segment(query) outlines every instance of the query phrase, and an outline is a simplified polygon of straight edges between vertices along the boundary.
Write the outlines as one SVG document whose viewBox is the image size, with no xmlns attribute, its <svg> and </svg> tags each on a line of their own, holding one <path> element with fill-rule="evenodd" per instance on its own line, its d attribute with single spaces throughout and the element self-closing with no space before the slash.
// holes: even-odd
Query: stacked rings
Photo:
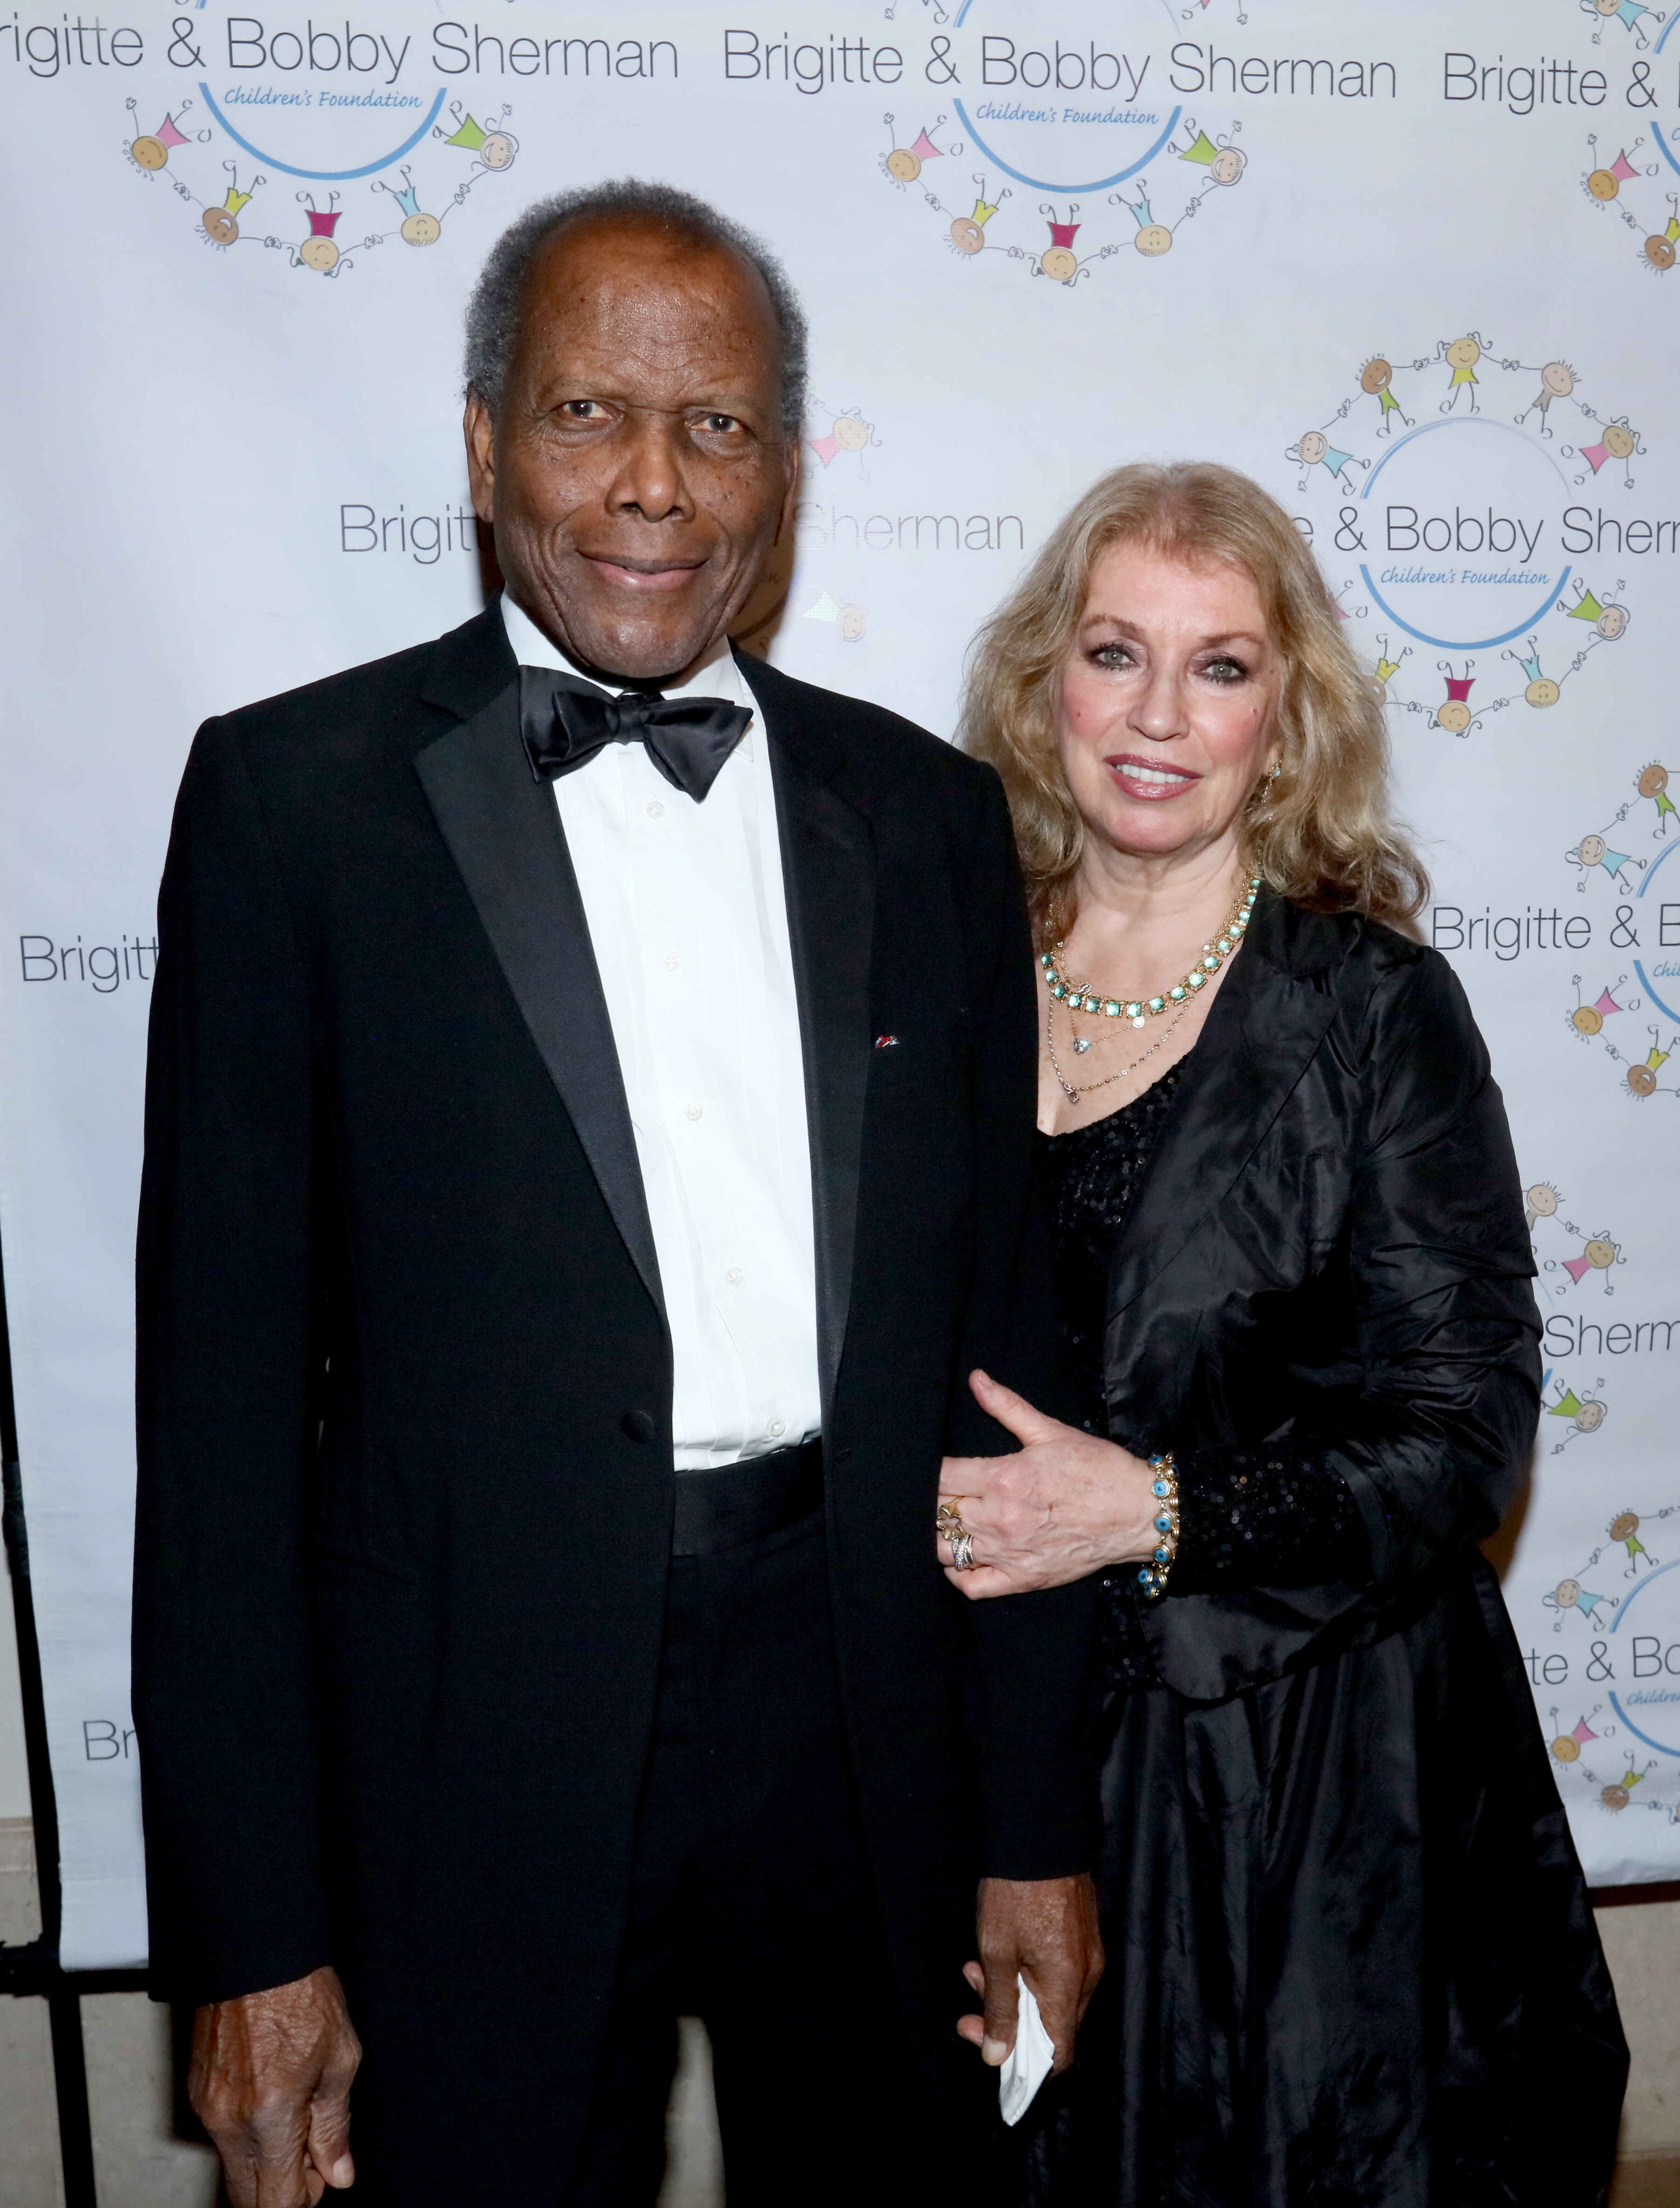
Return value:
<svg viewBox="0 0 1680 2208">
<path fill-rule="evenodd" d="M 941 1503 L 936 1511 L 936 1536 L 947 1541 L 951 1548 L 953 1568 L 959 1571 L 966 1571 L 973 1568 L 973 1536 L 963 1524 L 957 1507 L 964 1498 L 959 1496 L 953 1504 Z"/>
<path fill-rule="evenodd" d="M 1176 1555 L 1180 1528 L 1180 1497 L 1174 1453 L 1169 1451 L 1151 1457 L 1148 1461 L 1152 1475 L 1151 1490 L 1157 1506 L 1152 1525 L 1157 1542 L 1149 1560 L 1139 1570 L 1136 1580 L 1141 1593 L 1149 1600 L 1157 1599 L 1165 1593 L 1170 1569 Z"/>
</svg>

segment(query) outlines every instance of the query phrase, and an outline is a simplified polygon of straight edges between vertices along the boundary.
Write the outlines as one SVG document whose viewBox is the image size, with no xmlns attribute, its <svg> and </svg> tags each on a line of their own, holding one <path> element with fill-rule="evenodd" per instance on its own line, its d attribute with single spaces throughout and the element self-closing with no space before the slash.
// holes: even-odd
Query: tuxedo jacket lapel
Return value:
<svg viewBox="0 0 1680 2208">
<path fill-rule="evenodd" d="M 1336 939 L 1333 933 L 1264 891 L 1245 943 L 1211 1008 L 1183 1095 L 1165 1128 L 1121 1237 L 1109 1286 L 1108 1317 L 1125 1309 L 1159 1275 L 1233 1188 L 1305 1073 L 1336 1015 L 1336 998 L 1313 978 L 1329 961 Z"/>
<path fill-rule="evenodd" d="M 801 697 L 762 664 L 742 659 L 741 669 L 760 705 L 770 745 L 789 930 L 801 1029 L 812 1175 L 820 1365 L 825 1414 L 832 1403 L 850 1306 L 864 1107 L 870 1064 L 870 976 L 873 943 L 876 855 L 869 819 L 833 785 L 844 764 L 844 751 L 831 743 Z"/>
<path fill-rule="evenodd" d="M 536 1047 L 561 1097 L 627 1250 L 655 1306 L 664 1316 L 661 1287 L 637 1149 L 610 1021 L 581 898 L 550 787 L 535 779 L 520 740 L 517 675 L 504 643 L 505 669 L 513 678 L 461 725 L 421 751 L 414 763 L 425 794 Z M 430 695 L 462 711 L 441 675 L 429 685 Z"/>
</svg>

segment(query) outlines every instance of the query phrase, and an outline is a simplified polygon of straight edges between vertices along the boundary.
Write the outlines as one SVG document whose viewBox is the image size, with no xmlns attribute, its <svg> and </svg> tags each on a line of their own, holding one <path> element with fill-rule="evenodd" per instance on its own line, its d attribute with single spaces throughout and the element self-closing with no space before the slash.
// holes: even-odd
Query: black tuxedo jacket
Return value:
<svg viewBox="0 0 1680 2208">
<path fill-rule="evenodd" d="M 611 1029 L 553 798 L 521 749 L 512 657 L 493 609 L 439 640 L 206 725 L 186 768 L 161 895 L 139 1262 L 140 1457 L 135 1677 L 157 1983 L 178 1999 L 226 1997 L 337 1965 L 368 2048 L 357 2121 L 391 2126 L 446 2198 L 476 2193 L 492 2140 L 506 2199 L 542 2199 L 575 2145 L 621 1937 L 638 1784 L 655 1704 L 673 1508 L 670 1351 L 649 1221 Z M 931 1561 L 940 1451 L 1008 1446 L 972 1407 L 964 1377 L 978 1362 L 1042 1398 L 1053 1353 L 1030 1212 L 1036 1016 L 1029 945 L 1001 790 L 989 771 L 890 715 L 746 663 L 772 749 L 804 1054 L 814 1178 L 828 1534 L 839 1669 L 865 1833 L 901 1997 L 936 2070 L 962 2008 L 974 1875 L 1059 1875 L 1093 1859 L 1081 1720 L 1089 1641 L 1082 1590 L 971 1608 Z"/>
</svg>

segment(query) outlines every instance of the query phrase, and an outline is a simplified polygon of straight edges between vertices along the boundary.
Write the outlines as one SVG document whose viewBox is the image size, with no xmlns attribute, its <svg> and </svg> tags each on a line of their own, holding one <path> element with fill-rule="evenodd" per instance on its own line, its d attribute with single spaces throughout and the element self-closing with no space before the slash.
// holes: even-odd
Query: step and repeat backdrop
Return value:
<svg viewBox="0 0 1680 2208">
<path fill-rule="evenodd" d="M 1288 505 L 1388 701 L 1400 790 L 1435 878 L 1421 933 L 1454 962 L 1488 1036 L 1516 1131 L 1545 1323 L 1545 1414 L 1505 1590 L 1575 1839 L 1595 1883 L 1680 1875 L 1680 742 L 1674 673 L 1680 610 L 1680 30 L 1662 9 L 1618 0 L 109 0 L 96 14 L 22 2 L 0 26 L 9 338 L 0 368 L 10 428 L 0 795 L 0 1207 L 27 1515 L 63 1836 L 67 1963 L 133 1964 L 146 1952 L 135 1742 L 126 1691 L 132 1469 L 130 1263 L 156 885 L 183 754 L 201 717 L 432 636 L 481 606 L 486 571 L 460 455 L 457 327 L 471 279 L 499 229 L 541 193 L 617 173 L 667 178 L 709 198 L 772 241 L 809 303 L 815 361 L 796 563 L 750 640 L 798 675 L 882 701 L 948 735 L 966 642 L 1067 503 L 1100 471 L 1132 457 L 1216 457 L 1253 472 Z"/>
</svg>

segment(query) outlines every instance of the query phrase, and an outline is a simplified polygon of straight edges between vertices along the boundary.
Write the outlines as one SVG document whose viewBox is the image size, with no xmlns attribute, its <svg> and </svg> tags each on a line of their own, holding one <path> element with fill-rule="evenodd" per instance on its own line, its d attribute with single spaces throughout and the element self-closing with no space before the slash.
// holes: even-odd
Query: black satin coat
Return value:
<svg viewBox="0 0 1680 2208">
<path fill-rule="evenodd" d="M 1442 958 L 1359 918 L 1314 916 L 1265 896 L 1223 988 L 1120 1242 L 1109 1281 L 1104 1369 L 1111 1432 L 1137 1450 L 1174 1447 L 1181 1462 L 1268 1444 L 1335 1470 L 1357 1500 L 1372 1550 L 1364 1582 L 1173 1593 L 1143 1614 L 1160 1686 L 1115 1693 L 1105 1778 L 1108 1969 L 1067 2100 L 1041 2131 L 1036 2164 L 1039 2197 L 1150 2208 L 1472 2208 L 1507 2201 L 1561 2208 L 1595 2202 L 1609 2174 L 1627 2060 L 1612 1992 L 1501 1593 L 1478 1549 L 1515 1495 L 1535 1431 L 1540 1368 L 1530 1257 L 1504 1110 L 1462 989 Z"/>
</svg>

